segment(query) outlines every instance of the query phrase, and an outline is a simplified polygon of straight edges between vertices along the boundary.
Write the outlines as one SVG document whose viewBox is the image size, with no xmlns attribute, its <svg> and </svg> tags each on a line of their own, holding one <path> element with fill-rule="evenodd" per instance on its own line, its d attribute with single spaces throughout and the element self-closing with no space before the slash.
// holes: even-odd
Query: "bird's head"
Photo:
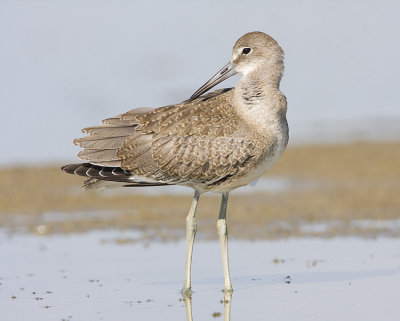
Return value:
<svg viewBox="0 0 400 321">
<path fill-rule="evenodd" d="M 261 32 L 250 32 L 238 39 L 233 48 L 231 59 L 231 61 L 227 64 L 191 96 L 190 100 L 193 100 L 200 96 L 221 82 L 238 73 L 246 75 L 259 68 L 276 69 L 281 74 L 283 70 L 283 59 L 284 55 L 283 51 L 276 41 L 270 36 Z"/>
</svg>

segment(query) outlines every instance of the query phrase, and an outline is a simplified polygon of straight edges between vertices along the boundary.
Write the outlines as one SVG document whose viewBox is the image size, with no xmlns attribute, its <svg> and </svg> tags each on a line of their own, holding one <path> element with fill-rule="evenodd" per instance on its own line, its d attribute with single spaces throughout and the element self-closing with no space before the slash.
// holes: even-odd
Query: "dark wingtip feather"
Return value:
<svg viewBox="0 0 400 321">
<path fill-rule="evenodd" d="M 100 166 L 88 163 L 79 163 L 77 164 L 70 164 L 62 166 L 61 169 L 64 172 L 81 176 L 87 177 L 87 179 L 84 183 L 84 187 L 87 187 L 98 181 L 109 181 L 114 182 L 127 183 L 123 186 L 159 186 L 168 185 L 170 184 L 158 182 L 157 183 L 139 182 L 133 182 L 130 178 L 131 175 L 129 171 L 124 170 L 118 167 L 108 167 Z"/>
<path fill-rule="evenodd" d="M 63 172 L 71 174 L 75 174 L 75 170 L 81 166 L 83 164 L 68 164 L 63 166 L 62 165 L 61 169 Z"/>
</svg>

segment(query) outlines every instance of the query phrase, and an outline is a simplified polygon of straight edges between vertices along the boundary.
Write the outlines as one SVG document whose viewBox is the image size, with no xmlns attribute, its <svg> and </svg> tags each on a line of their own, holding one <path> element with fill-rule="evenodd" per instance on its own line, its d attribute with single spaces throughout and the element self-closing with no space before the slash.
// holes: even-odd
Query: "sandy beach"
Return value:
<svg viewBox="0 0 400 321">
<path fill-rule="evenodd" d="M 290 146 L 280 161 L 253 187 L 245 187 L 232 193 L 228 210 L 228 221 L 231 237 L 243 239 L 266 239 L 293 236 L 317 236 L 328 237 L 340 235 L 357 235 L 372 237 L 382 234 L 390 236 L 400 236 L 400 231 L 391 224 L 372 224 L 379 221 L 392 222 L 399 219 L 400 205 L 400 142 L 386 143 L 359 143 L 343 145 L 328 145 Z M 141 231 L 146 239 L 178 239 L 184 236 L 184 219 L 191 200 L 191 189 L 171 187 L 137 189 L 129 188 L 104 191 L 85 191 L 81 189 L 82 178 L 61 173 L 59 166 L 0 168 L 0 225 L 11 231 L 25 230 L 37 234 L 71 233 L 102 229 L 131 229 Z M 216 237 L 215 225 L 220 198 L 217 194 L 209 194 L 202 198 L 199 205 L 199 234 L 207 239 Z M 325 224 L 326 228 L 317 228 L 320 223 Z M 370 223 L 357 224 L 362 221 Z"/>
</svg>

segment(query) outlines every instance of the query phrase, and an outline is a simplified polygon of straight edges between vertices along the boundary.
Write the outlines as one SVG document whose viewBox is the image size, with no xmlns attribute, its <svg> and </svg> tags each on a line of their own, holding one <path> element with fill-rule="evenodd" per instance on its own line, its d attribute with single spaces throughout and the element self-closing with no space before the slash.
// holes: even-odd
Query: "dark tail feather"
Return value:
<svg viewBox="0 0 400 321">
<path fill-rule="evenodd" d="M 151 186 L 159 186 L 170 185 L 165 183 L 159 182 L 149 183 L 151 182 L 136 181 L 132 179 L 132 175 L 130 172 L 119 167 L 108 167 L 95 165 L 88 163 L 80 163 L 76 164 L 70 164 L 62 166 L 61 170 L 66 173 L 73 174 L 89 178 L 84 182 L 84 186 L 94 185 L 98 181 L 107 181 L 121 183 L 127 183 L 122 185 L 128 187 Z"/>
</svg>

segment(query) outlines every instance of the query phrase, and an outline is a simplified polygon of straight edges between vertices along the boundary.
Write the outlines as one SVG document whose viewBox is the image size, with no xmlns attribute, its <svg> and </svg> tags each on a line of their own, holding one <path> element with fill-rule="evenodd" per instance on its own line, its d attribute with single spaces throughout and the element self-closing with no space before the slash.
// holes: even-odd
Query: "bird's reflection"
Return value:
<svg viewBox="0 0 400 321">
<path fill-rule="evenodd" d="M 231 304 L 232 298 L 232 292 L 224 292 L 224 302 L 223 300 L 224 306 L 224 321 L 230 321 Z M 184 294 L 183 299 L 185 305 L 186 315 L 187 321 L 193 321 L 192 306 L 192 296 L 190 295 L 185 295 Z"/>
</svg>

